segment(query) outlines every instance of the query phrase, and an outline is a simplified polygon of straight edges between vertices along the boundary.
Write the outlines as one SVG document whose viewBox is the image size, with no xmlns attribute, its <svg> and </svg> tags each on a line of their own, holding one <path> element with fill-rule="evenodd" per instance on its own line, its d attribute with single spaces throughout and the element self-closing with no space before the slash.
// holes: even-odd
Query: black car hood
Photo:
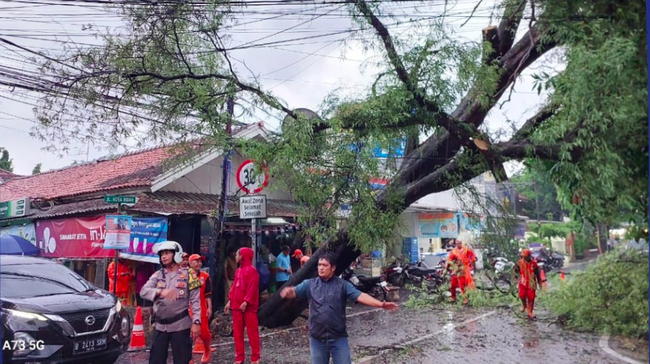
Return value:
<svg viewBox="0 0 650 364">
<path fill-rule="evenodd" d="M 57 314 L 61 313 L 85 311 L 104 309 L 114 307 L 116 302 L 114 297 L 105 291 L 99 290 L 73 294 L 64 294 L 47 296 L 23 298 L 2 298 L 2 308 L 45 314 Z"/>
</svg>

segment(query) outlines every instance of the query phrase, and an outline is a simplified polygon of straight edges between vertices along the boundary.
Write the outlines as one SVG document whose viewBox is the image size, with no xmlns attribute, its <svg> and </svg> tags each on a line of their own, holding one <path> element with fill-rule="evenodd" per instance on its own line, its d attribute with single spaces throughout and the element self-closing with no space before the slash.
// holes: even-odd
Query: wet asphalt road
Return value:
<svg viewBox="0 0 650 364">
<path fill-rule="evenodd" d="M 611 357 L 599 348 L 597 335 L 572 332 L 550 324 L 551 318 L 543 312 L 538 312 L 539 321 L 531 322 L 512 309 L 481 309 L 445 304 L 431 308 L 411 309 L 401 306 L 399 311 L 392 313 L 352 304 L 349 308 L 348 329 L 354 363 L 491 363 L 498 364 L 519 363 L 590 364 L 623 363 L 617 359 Z M 310 363 L 306 322 L 299 318 L 290 328 L 261 331 L 262 363 Z M 234 363 L 234 349 L 231 338 L 218 337 L 212 343 L 218 347 L 210 363 Z M 122 355 L 117 364 L 143 363 L 148 361 L 148 352 L 135 352 Z M 200 363 L 200 355 L 194 355 L 194 363 Z M 246 363 L 250 362 L 248 349 Z"/>
</svg>

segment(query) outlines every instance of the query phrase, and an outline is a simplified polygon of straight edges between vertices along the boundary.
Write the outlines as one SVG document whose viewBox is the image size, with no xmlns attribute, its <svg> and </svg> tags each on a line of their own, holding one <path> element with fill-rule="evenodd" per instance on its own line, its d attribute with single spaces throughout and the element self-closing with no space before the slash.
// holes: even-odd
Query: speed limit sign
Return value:
<svg viewBox="0 0 650 364">
<path fill-rule="evenodd" d="M 257 170 L 254 161 L 250 160 L 246 160 L 239 167 L 236 175 L 237 183 L 240 189 L 249 194 L 253 194 L 261 192 L 268 184 L 269 176 L 266 170 L 262 173 Z"/>
</svg>

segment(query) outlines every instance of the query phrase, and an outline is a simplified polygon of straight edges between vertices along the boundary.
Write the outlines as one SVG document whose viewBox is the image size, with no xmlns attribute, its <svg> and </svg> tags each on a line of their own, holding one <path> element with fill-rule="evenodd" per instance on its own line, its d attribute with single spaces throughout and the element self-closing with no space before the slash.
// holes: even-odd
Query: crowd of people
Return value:
<svg viewBox="0 0 650 364">
<path fill-rule="evenodd" d="M 195 254 L 184 253 L 180 243 L 167 241 L 156 247 L 162 268 L 157 271 L 150 271 L 147 280 L 143 278 L 147 271 L 138 271 L 135 277 L 122 260 L 110 264 L 107 270 L 111 290 L 115 291 L 118 299 L 125 300 L 130 281 L 136 277 L 138 288 L 138 304 L 149 302 L 153 307 L 152 321 L 154 330 L 149 363 L 166 363 L 170 345 L 174 364 L 191 363 L 193 341 L 201 340 L 205 349 L 200 362 L 206 363 L 211 360 L 211 336 L 209 321 L 213 312 L 212 287 L 209 274 L 201 270 L 205 257 Z M 334 275 L 336 264 L 332 256 L 325 254 L 319 256 L 317 266 L 318 276 L 303 281 L 295 287 L 287 284 L 296 269 L 300 269 L 310 258 L 298 248 L 292 254 L 289 246 L 283 246 L 279 255 L 274 259 L 276 274 L 276 284 L 283 299 L 303 298 L 309 301 L 309 341 L 312 363 L 329 363 L 331 357 L 335 364 L 351 363 L 345 318 L 346 301 L 395 311 L 399 306 L 392 302 L 382 302 L 358 290 L 350 283 Z M 251 364 L 259 363 L 261 355 L 257 316 L 260 294 L 260 276 L 253 262 L 254 253 L 251 248 L 228 249 L 223 273 L 226 302 L 224 312 L 232 314 L 233 330 L 235 345 L 235 364 L 243 363 L 245 359 L 244 336 L 246 330 L 251 351 Z M 475 287 L 472 273 L 477 257 L 474 251 L 457 238 L 454 248 L 449 252 L 445 269 L 451 276 L 451 301 L 455 303 L 458 289 L 464 296 L 464 304 L 468 303 L 466 291 Z M 524 249 L 517 264 L 520 275 L 518 286 L 523 310 L 530 318 L 534 318 L 533 309 L 537 289 L 543 282 L 538 265 L 528 249 Z M 300 265 L 292 267 L 292 259 Z M 117 269 L 117 283 L 113 278 Z"/>
</svg>

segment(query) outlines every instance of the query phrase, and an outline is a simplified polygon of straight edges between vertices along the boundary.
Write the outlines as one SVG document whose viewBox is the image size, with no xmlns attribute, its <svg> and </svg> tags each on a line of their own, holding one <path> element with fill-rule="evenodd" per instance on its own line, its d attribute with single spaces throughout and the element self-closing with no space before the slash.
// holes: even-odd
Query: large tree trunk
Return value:
<svg viewBox="0 0 650 364">
<path fill-rule="evenodd" d="M 317 276 L 317 267 L 319 258 L 328 252 L 332 254 L 336 263 L 336 275 L 341 274 L 343 270 L 347 267 L 359 256 L 360 252 L 352 247 L 348 243 L 348 239 L 343 229 L 336 238 L 331 239 L 327 242 L 313 254 L 311 258 L 305 265 L 292 275 L 287 285 L 292 286 L 296 285 L 306 279 Z M 261 306 L 258 312 L 259 324 L 266 327 L 271 328 L 288 325 L 294 321 L 307 306 L 307 301 L 298 299 L 290 300 L 282 299 L 277 292 L 270 297 L 268 301 Z"/>
</svg>

